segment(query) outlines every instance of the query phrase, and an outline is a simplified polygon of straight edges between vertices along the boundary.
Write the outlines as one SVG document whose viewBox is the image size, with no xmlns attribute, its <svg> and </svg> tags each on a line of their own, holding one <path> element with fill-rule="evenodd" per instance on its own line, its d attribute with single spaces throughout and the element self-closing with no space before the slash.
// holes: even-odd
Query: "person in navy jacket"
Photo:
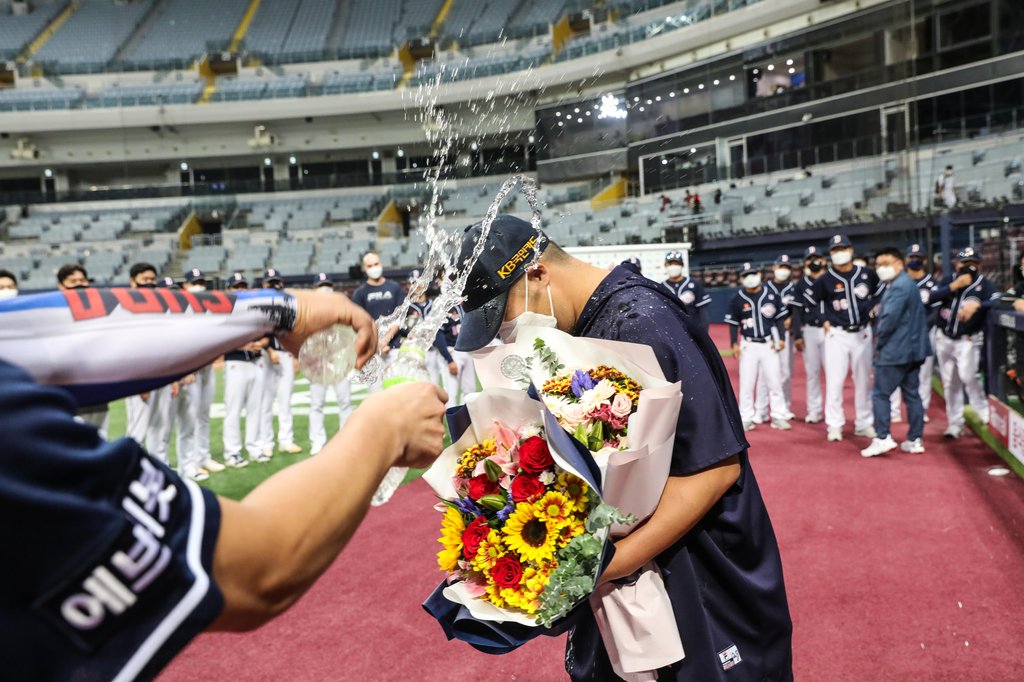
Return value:
<svg viewBox="0 0 1024 682">
<path fill-rule="evenodd" d="M 924 453 L 921 439 L 924 426 L 924 411 L 918 385 L 920 378 L 920 367 L 932 351 L 928 333 L 928 315 L 917 286 L 905 270 L 901 251 L 892 247 L 878 252 L 875 259 L 876 271 L 880 280 L 888 285 L 880 303 L 875 333 L 876 349 L 872 398 L 876 436 L 868 447 L 861 451 L 862 456 L 869 457 L 880 455 L 895 449 L 897 445 L 890 432 L 891 396 L 897 387 L 901 388 L 906 400 L 909 428 L 907 439 L 900 445 L 905 452 Z"/>
</svg>

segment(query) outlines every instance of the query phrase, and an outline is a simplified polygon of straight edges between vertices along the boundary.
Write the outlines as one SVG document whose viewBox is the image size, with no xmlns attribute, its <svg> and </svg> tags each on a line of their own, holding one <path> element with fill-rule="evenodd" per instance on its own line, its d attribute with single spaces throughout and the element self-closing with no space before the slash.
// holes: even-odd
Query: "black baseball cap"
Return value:
<svg viewBox="0 0 1024 682">
<path fill-rule="evenodd" d="M 958 252 L 956 259 L 961 262 L 971 262 L 980 263 L 980 257 L 973 247 L 968 246 Z"/>
<path fill-rule="evenodd" d="M 333 287 L 333 282 L 330 278 L 328 274 L 321 272 L 314 278 L 313 284 L 314 288 L 325 287 Z"/>
<path fill-rule="evenodd" d="M 283 278 L 279 272 L 279 271 L 273 268 L 268 268 L 265 272 L 263 279 L 264 282 L 270 282 L 275 281 L 283 283 Z"/>
<path fill-rule="evenodd" d="M 760 273 L 760 269 L 756 267 L 750 262 L 744 262 L 739 270 L 739 276 L 744 276 L 748 274 L 755 273 Z"/>
<path fill-rule="evenodd" d="M 804 258 L 805 261 L 814 258 L 821 257 L 825 256 L 820 252 L 816 246 L 812 245 L 807 247 L 805 251 Z"/>
<path fill-rule="evenodd" d="M 192 268 L 186 275 L 185 281 L 190 284 L 201 281 L 205 282 L 206 279 L 202 271 L 198 268 Z"/>
<path fill-rule="evenodd" d="M 228 278 L 227 283 L 228 288 L 233 288 L 242 286 L 247 287 L 249 282 L 243 272 L 235 272 Z"/>
<path fill-rule="evenodd" d="M 465 289 L 464 314 L 455 348 L 462 352 L 477 350 L 487 345 L 496 337 L 504 317 L 509 290 L 526 271 L 538 251 L 542 254 L 550 241 L 527 221 L 507 214 L 499 214 L 490 226 L 482 253 L 470 272 Z M 463 236 L 459 263 L 464 264 L 471 256 L 482 234 L 482 223 L 477 223 L 467 228 Z"/>
<path fill-rule="evenodd" d="M 836 234 L 831 239 L 829 243 L 829 251 L 842 248 L 852 248 L 852 243 L 845 234 Z"/>
</svg>

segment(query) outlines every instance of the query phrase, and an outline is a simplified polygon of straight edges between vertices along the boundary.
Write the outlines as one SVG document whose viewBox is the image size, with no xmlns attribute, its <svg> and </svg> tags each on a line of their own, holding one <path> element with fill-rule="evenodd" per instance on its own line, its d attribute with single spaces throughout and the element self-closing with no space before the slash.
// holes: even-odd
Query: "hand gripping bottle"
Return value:
<svg viewBox="0 0 1024 682">
<path fill-rule="evenodd" d="M 430 378 L 426 366 L 426 355 L 424 351 L 404 344 L 397 352 L 397 359 L 385 370 L 383 384 L 385 390 L 393 386 L 405 383 L 424 381 L 429 382 Z M 407 472 L 407 467 L 392 467 L 384 477 L 370 503 L 376 507 L 387 502 L 404 480 Z"/>
</svg>

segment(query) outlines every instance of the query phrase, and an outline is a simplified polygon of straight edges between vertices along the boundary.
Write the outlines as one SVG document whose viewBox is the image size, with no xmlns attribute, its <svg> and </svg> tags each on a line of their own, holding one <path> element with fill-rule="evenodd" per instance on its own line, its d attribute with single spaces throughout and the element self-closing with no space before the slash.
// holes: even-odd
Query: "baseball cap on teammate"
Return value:
<svg viewBox="0 0 1024 682">
<path fill-rule="evenodd" d="M 790 267 L 791 265 L 790 257 L 786 254 L 781 254 L 775 261 L 774 266 L 781 266 Z"/>
<path fill-rule="evenodd" d="M 914 243 L 909 246 L 906 250 L 905 255 L 906 258 L 917 257 L 924 258 L 926 254 L 924 250 L 920 244 Z"/>
<path fill-rule="evenodd" d="M 976 251 L 973 247 L 967 247 L 958 252 L 957 256 L 957 260 L 961 262 L 967 262 L 980 263 L 980 258 Z"/>
<path fill-rule="evenodd" d="M 198 282 L 205 282 L 206 278 L 201 270 L 197 268 L 190 269 L 185 278 L 185 282 L 190 284 Z"/>
<path fill-rule="evenodd" d="M 314 287 L 333 287 L 333 282 L 326 273 L 320 272 L 322 273 L 318 273 L 313 283 Z"/>
<path fill-rule="evenodd" d="M 747 274 L 755 273 L 759 273 L 760 269 L 753 266 L 753 264 L 749 262 L 744 262 L 739 271 L 739 276 L 743 276 Z"/>
<path fill-rule="evenodd" d="M 852 243 L 846 235 L 842 234 L 836 234 L 829 240 L 829 251 L 838 249 L 851 248 L 853 247 Z"/>
<path fill-rule="evenodd" d="M 822 256 L 822 254 L 817 247 L 812 245 L 806 248 L 804 255 L 804 261 L 817 257 Z"/>
<path fill-rule="evenodd" d="M 277 270 L 273 268 L 268 268 L 265 273 L 263 279 L 266 282 L 273 282 L 271 281 L 283 282 L 283 278 Z"/>
<path fill-rule="evenodd" d="M 173 277 L 163 277 L 158 283 L 158 287 L 163 288 L 168 288 L 170 289 L 177 288 L 177 284 Z"/>
<path fill-rule="evenodd" d="M 486 246 L 470 272 L 465 290 L 466 299 L 463 304 L 465 313 L 456 345 L 458 351 L 472 351 L 484 347 L 496 337 L 504 318 L 509 290 L 527 270 L 538 250 L 543 253 L 549 240 L 537 231 L 530 222 L 503 213 L 495 218 L 486 237 Z M 476 223 L 467 228 L 463 236 L 459 263 L 465 263 L 473 252 L 482 232 L 482 223 Z"/>
<path fill-rule="evenodd" d="M 232 288 L 242 286 L 248 286 L 248 281 L 244 274 L 240 272 L 234 272 L 229 278 L 227 282 L 228 288 Z"/>
<path fill-rule="evenodd" d="M 666 253 L 665 262 L 668 263 L 673 262 L 683 264 L 683 257 L 681 251 L 670 251 Z"/>
</svg>

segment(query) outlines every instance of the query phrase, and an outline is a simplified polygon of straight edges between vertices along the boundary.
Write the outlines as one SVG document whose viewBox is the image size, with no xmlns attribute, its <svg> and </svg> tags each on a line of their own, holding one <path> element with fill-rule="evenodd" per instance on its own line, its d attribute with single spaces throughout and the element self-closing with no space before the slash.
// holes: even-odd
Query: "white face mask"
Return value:
<svg viewBox="0 0 1024 682">
<path fill-rule="evenodd" d="M 774 270 L 774 275 L 775 279 L 779 282 L 783 282 L 789 280 L 791 277 L 792 271 L 788 268 L 778 268 Z"/>
<path fill-rule="evenodd" d="M 751 289 L 755 288 L 760 285 L 761 281 L 761 276 L 755 273 L 745 275 L 742 279 L 742 285 L 746 288 Z"/>
<path fill-rule="evenodd" d="M 192 293 L 198 293 L 206 291 L 205 285 L 197 284 L 186 284 L 185 287 L 186 290 Z"/>
<path fill-rule="evenodd" d="M 683 266 L 679 264 L 674 264 L 666 266 L 666 273 L 669 278 L 675 278 L 683 276 Z"/>
<path fill-rule="evenodd" d="M 366 274 L 369 280 L 373 280 L 380 279 L 383 274 L 383 266 L 374 266 L 366 269 Z"/>
<path fill-rule="evenodd" d="M 0 289 L 0 300 L 2 300 L 16 297 L 18 294 L 18 289 L 14 288 L 15 289 Z"/>
<path fill-rule="evenodd" d="M 832 252 L 830 256 L 832 263 L 839 266 L 843 266 L 848 264 L 852 261 L 853 257 L 852 251 L 848 249 Z"/>
<path fill-rule="evenodd" d="M 895 267 L 890 265 L 885 265 L 876 267 L 876 273 L 881 281 L 886 282 L 892 281 L 898 273 Z"/>
<path fill-rule="evenodd" d="M 528 311 L 528 274 L 526 284 L 526 300 L 527 310 L 511 320 L 503 321 L 497 334 L 503 343 L 513 343 L 520 329 L 527 327 L 538 327 L 557 328 L 557 320 L 554 315 L 553 301 L 549 285 L 547 291 L 551 313 L 550 316 Z"/>
</svg>

